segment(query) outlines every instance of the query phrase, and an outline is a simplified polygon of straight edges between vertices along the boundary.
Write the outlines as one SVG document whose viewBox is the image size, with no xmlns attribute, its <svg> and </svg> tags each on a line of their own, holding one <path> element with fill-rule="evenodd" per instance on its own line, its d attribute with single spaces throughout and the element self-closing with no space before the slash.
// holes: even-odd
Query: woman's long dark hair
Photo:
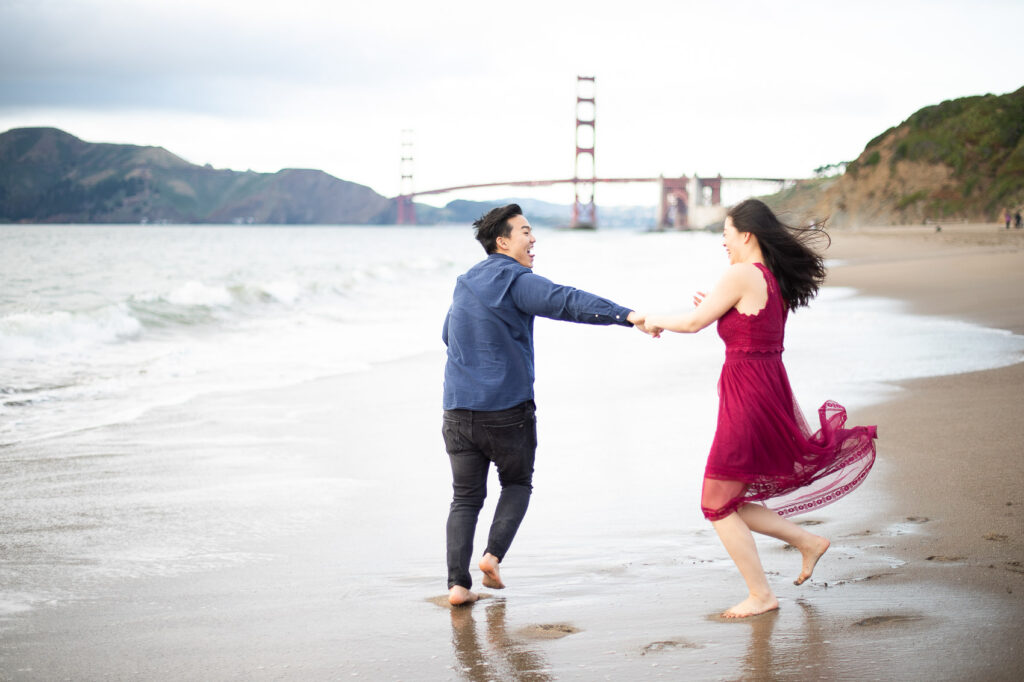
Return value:
<svg viewBox="0 0 1024 682">
<path fill-rule="evenodd" d="M 736 230 L 742 233 L 751 233 L 757 238 L 766 266 L 775 277 L 779 285 L 781 295 L 790 311 L 809 304 L 817 293 L 826 276 L 823 257 L 810 245 L 823 237 L 830 245 L 830 239 L 823 229 L 823 221 L 804 228 L 790 226 L 780 221 L 767 205 L 756 199 L 748 199 L 733 207 L 728 213 Z"/>
</svg>

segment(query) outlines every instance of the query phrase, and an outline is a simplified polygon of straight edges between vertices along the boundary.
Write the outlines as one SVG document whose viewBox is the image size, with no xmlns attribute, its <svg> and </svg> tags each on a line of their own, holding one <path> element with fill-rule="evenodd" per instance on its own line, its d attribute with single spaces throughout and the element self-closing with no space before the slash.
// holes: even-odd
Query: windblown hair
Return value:
<svg viewBox="0 0 1024 682">
<path fill-rule="evenodd" d="M 766 265 L 778 282 L 781 294 L 789 311 L 808 305 L 817 293 L 826 276 L 823 258 L 811 245 L 822 239 L 827 240 L 826 248 L 832 242 L 823 228 L 824 220 L 805 228 L 794 227 L 780 221 L 767 205 L 756 199 L 748 199 L 731 208 L 728 213 L 736 230 L 742 233 L 752 233 L 757 239 Z"/>
<path fill-rule="evenodd" d="M 483 246 L 487 254 L 491 254 L 497 252 L 497 245 L 496 241 L 498 237 L 508 237 L 511 233 L 511 225 L 508 223 L 509 219 L 522 214 L 522 210 L 518 204 L 510 204 L 505 206 L 493 209 L 479 218 L 473 224 L 476 231 L 474 236 Z"/>
</svg>

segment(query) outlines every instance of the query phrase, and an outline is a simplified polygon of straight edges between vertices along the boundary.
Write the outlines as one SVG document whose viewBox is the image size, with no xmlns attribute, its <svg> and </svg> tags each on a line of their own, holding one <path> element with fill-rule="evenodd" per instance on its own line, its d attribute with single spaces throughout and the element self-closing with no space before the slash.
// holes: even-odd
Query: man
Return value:
<svg viewBox="0 0 1024 682">
<path fill-rule="evenodd" d="M 476 237 L 489 255 L 458 278 L 441 337 L 447 346 L 443 402 L 444 412 L 443 435 L 453 474 L 453 498 L 447 523 L 447 551 L 449 602 L 454 605 L 475 601 L 469 569 L 478 514 L 484 502 L 489 464 L 495 463 L 502 489 L 490 528 L 487 548 L 478 565 L 484 575 L 482 583 L 493 590 L 505 588 L 498 569 L 525 515 L 531 494 L 534 457 L 537 443 L 533 387 L 534 379 L 533 323 L 535 316 L 600 325 L 636 326 L 644 332 L 642 315 L 592 294 L 556 284 L 532 272 L 534 235 L 518 204 L 512 204 L 490 211 L 474 223 Z"/>
</svg>

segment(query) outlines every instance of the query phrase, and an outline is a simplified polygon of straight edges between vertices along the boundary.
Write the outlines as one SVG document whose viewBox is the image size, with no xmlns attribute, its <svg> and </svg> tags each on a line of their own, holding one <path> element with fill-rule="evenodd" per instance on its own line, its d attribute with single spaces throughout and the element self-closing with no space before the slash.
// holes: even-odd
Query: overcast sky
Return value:
<svg viewBox="0 0 1024 682">
<path fill-rule="evenodd" d="M 596 166 L 601 176 L 711 175 L 807 177 L 817 166 L 856 158 L 867 141 L 924 106 L 960 96 L 1011 92 L 1024 85 L 1024 3 L 1017 0 L 805 2 L 638 0 L 614 3 L 521 0 L 514 3 L 454 0 L 442 2 L 369 0 L 0 0 L 0 131 L 23 126 L 55 126 L 88 141 L 159 145 L 193 163 L 270 172 L 289 167 L 319 168 L 392 197 L 398 193 L 402 129 L 415 130 L 415 187 L 425 189 L 480 182 L 571 177 L 573 171 L 576 75 L 596 75 Z M 655 203 L 653 189 L 627 191 L 599 187 L 598 200 Z M 438 198 L 524 195 L 527 190 L 492 190 Z M 532 197 L 570 202 L 571 188 L 532 193 Z"/>
</svg>

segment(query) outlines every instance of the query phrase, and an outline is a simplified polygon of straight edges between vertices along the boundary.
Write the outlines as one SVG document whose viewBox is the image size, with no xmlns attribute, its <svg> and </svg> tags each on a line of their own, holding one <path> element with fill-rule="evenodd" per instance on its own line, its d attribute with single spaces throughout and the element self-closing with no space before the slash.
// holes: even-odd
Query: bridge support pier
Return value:
<svg viewBox="0 0 1024 682">
<path fill-rule="evenodd" d="M 409 195 L 399 195 L 396 199 L 397 209 L 396 224 L 401 225 L 416 225 L 417 223 L 415 208 L 413 201 L 413 197 Z"/>
<path fill-rule="evenodd" d="M 690 179 L 685 175 L 678 178 L 666 178 L 660 175 L 658 180 L 659 192 L 659 202 L 656 229 L 661 230 L 666 228 L 685 229 L 689 227 L 689 189 Z"/>
</svg>

